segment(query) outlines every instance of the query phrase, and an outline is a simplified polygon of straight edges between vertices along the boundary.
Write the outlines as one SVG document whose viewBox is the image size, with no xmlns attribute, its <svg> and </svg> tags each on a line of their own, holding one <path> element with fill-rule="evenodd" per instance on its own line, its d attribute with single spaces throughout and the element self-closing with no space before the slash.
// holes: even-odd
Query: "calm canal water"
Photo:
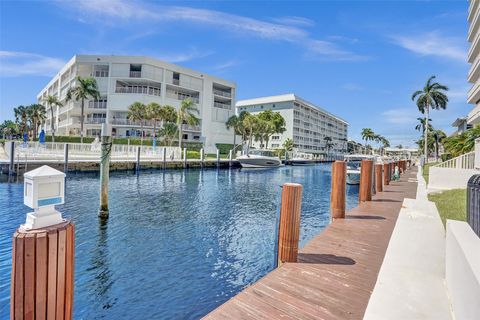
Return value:
<svg viewBox="0 0 480 320">
<path fill-rule="evenodd" d="M 301 224 L 301 247 L 328 224 L 331 170 L 329 165 L 323 165 L 259 170 L 183 170 L 141 172 L 138 176 L 132 173 L 112 173 L 110 181 L 110 220 L 104 225 L 97 219 L 99 179 L 97 174 L 71 174 L 66 181 L 66 205 L 59 207 L 64 216 L 71 218 L 76 226 L 75 292 L 74 313 L 76 319 L 198 319 L 274 268 L 275 225 L 280 203 L 281 185 L 286 182 L 298 182 L 304 185 Z M 11 256 L 11 237 L 18 225 L 24 222 L 28 208 L 23 205 L 23 184 L 0 183 L 0 319 L 8 319 L 9 307 Z M 352 209 L 357 203 L 358 187 L 348 186 L 347 191 L 347 206 Z"/>
</svg>

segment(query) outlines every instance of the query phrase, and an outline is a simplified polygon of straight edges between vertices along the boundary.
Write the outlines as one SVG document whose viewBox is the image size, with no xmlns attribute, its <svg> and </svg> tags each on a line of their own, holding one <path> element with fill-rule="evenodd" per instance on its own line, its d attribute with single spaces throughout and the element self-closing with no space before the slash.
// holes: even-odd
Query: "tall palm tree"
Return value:
<svg viewBox="0 0 480 320">
<path fill-rule="evenodd" d="M 436 163 L 438 161 L 439 153 L 439 143 L 442 143 L 445 138 L 447 137 L 445 133 L 441 130 L 434 130 L 430 132 L 432 132 L 432 136 L 434 141 L 435 151 L 435 159 Z"/>
<path fill-rule="evenodd" d="M 367 145 L 368 141 L 374 140 L 375 136 L 375 134 L 372 129 L 368 128 L 363 128 L 361 132 L 362 140 L 364 140 L 366 145 Z"/>
<path fill-rule="evenodd" d="M 233 138 L 233 150 L 237 149 L 236 148 L 236 138 L 237 134 L 241 134 L 240 131 L 242 123 L 242 121 L 240 118 L 240 116 L 234 115 L 232 115 L 227 121 L 225 124 L 227 130 L 231 130 L 229 129 L 233 128 L 234 137 Z"/>
<path fill-rule="evenodd" d="M 289 152 L 291 152 L 293 150 L 294 146 L 294 141 L 292 139 L 288 138 L 284 141 L 283 145 L 284 149 Z"/>
<path fill-rule="evenodd" d="M 161 107 L 161 120 L 165 123 L 176 123 L 177 119 L 177 113 L 176 109 L 172 106 L 169 105 L 165 105 Z"/>
<path fill-rule="evenodd" d="M 63 102 L 62 104 L 57 97 L 57 96 L 52 95 L 48 95 L 44 100 L 43 102 L 49 107 L 50 111 L 51 120 L 50 123 L 52 135 L 52 142 L 55 142 L 55 132 L 54 117 L 54 113 L 53 108 L 55 107 L 59 107 L 63 106 Z"/>
<path fill-rule="evenodd" d="M 27 107 L 21 105 L 16 108 L 14 108 L 14 114 L 16 122 L 19 126 L 19 128 L 22 134 L 26 132 L 28 129 L 28 123 L 27 125 L 28 118 Z"/>
<path fill-rule="evenodd" d="M 448 98 L 444 91 L 448 91 L 448 87 L 432 81 L 437 77 L 431 76 L 427 81 L 423 89 L 422 90 L 418 90 L 412 94 L 412 101 L 416 100 L 416 104 L 418 108 L 421 113 L 426 115 L 426 119 L 425 123 L 429 123 L 429 114 L 431 108 L 437 110 L 442 109 L 446 109 L 448 101 Z M 426 125 L 424 129 L 424 146 L 428 145 L 428 125 Z M 428 163 L 428 148 L 424 148 L 424 154 L 426 163 Z"/>
<path fill-rule="evenodd" d="M 325 146 L 327 150 L 327 153 L 328 155 L 331 148 L 332 146 L 333 148 L 334 143 L 332 142 L 332 138 L 328 136 L 325 136 L 324 138 L 325 144 Z"/>
<path fill-rule="evenodd" d="M 27 113 L 32 126 L 33 134 L 33 139 L 37 138 L 38 126 L 44 123 L 44 122 L 46 118 L 46 110 L 44 106 L 40 104 L 31 104 L 27 109 Z"/>
<path fill-rule="evenodd" d="M 190 98 L 185 98 L 182 102 L 180 107 L 177 113 L 177 122 L 179 137 L 179 147 L 182 148 L 182 143 L 183 131 L 182 125 L 185 123 L 189 125 L 197 125 L 200 123 L 200 119 L 198 117 L 199 111 L 196 105 Z"/>
<path fill-rule="evenodd" d="M 255 131 L 258 126 L 258 117 L 248 113 L 249 114 L 246 114 L 242 122 L 242 125 L 245 131 L 245 138 L 248 139 L 246 152 L 248 153 L 250 148 Z"/>
<path fill-rule="evenodd" d="M 66 101 L 81 101 L 81 114 L 80 123 L 81 127 L 80 131 L 81 139 L 81 143 L 83 143 L 84 129 L 84 116 L 85 100 L 90 99 L 88 98 L 99 99 L 100 97 L 100 92 L 99 92 L 96 80 L 92 77 L 82 78 L 79 75 L 76 79 L 77 82 L 75 87 L 69 88 L 66 95 Z"/>
<path fill-rule="evenodd" d="M 144 137 L 143 129 L 144 121 L 147 117 L 147 108 L 143 103 L 139 102 L 134 102 L 133 104 L 128 107 L 128 114 L 127 116 L 130 121 L 138 121 L 140 122 L 141 130 L 141 145 L 143 145 L 143 135 Z"/>
</svg>

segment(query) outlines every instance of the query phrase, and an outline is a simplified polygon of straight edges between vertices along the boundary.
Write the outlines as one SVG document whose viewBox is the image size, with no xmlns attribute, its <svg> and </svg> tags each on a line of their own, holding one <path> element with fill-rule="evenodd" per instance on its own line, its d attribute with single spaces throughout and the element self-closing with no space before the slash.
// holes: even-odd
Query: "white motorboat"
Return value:
<svg viewBox="0 0 480 320">
<path fill-rule="evenodd" d="M 242 155 L 235 158 L 238 160 L 242 167 L 247 168 L 263 168 L 278 167 L 282 165 L 280 158 L 273 151 L 267 150 L 252 150 L 246 155 Z"/>
<path fill-rule="evenodd" d="M 315 164 L 315 160 L 313 159 L 313 155 L 308 153 L 295 153 L 295 155 L 289 160 L 287 161 L 293 166 L 313 165 Z"/>
<path fill-rule="evenodd" d="M 364 160 L 372 160 L 376 161 L 375 156 L 367 155 L 345 155 L 343 159 L 347 162 L 346 183 L 350 185 L 359 185 L 360 183 L 361 165 L 361 161 Z"/>
</svg>

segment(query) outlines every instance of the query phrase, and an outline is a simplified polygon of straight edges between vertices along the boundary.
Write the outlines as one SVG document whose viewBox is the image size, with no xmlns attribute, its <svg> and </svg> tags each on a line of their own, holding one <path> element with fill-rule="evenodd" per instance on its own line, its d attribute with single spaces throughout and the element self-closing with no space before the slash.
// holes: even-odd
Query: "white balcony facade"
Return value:
<svg viewBox="0 0 480 320">
<path fill-rule="evenodd" d="M 470 48 L 468 52 L 468 62 L 472 64 L 468 74 L 468 80 L 472 85 L 468 93 L 467 100 L 468 103 L 473 105 L 473 109 L 469 112 L 467 120 L 469 125 L 480 124 L 480 0 L 469 0 L 469 7 L 468 17 L 469 27 L 468 36 L 467 38 L 470 43 Z"/>
<path fill-rule="evenodd" d="M 238 101 L 236 105 L 237 113 L 245 111 L 256 114 L 266 110 L 271 110 L 280 114 L 285 119 L 286 125 L 286 131 L 281 134 L 274 134 L 269 141 L 268 148 L 282 148 L 284 142 L 288 139 L 292 139 L 295 147 L 298 151 L 316 154 L 339 153 L 344 153 L 347 147 L 348 123 L 339 117 L 293 94 L 287 94 L 283 95 L 258 98 Z M 333 146 L 327 151 L 325 137 L 329 136 L 332 140 Z M 257 148 L 263 148 L 259 141 L 254 141 L 253 146 Z"/>
<path fill-rule="evenodd" d="M 229 117 L 235 114 L 234 104 L 237 86 L 232 82 L 148 57 L 130 56 L 112 56 L 78 55 L 71 59 L 36 97 L 40 102 L 49 95 L 57 95 L 65 106 L 54 108 L 53 122 L 56 129 L 56 135 L 80 135 L 81 102 L 65 102 L 67 90 L 76 85 L 76 76 L 87 77 L 93 76 L 96 80 L 101 96 L 98 100 L 90 100 L 84 102 L 84 135 L 98 135 L 102 123 L 107 121 L 112 124 L 114 135 L 118 137 L 136 136 L 140 134 L 140 125 L 127 119 L 128 107 L 135 102 L 148 103 L 155 102 L 161 105 L 170 105 L 178 109 L 184 99 L 189 98 L 196 104 L 201 122 L 199 126 L 184 126 L 184 140 L 203 142 L 206 149 L 214 150 L 217 143 L 233 143 L 233 129 L 227 130 L 225 124 Z M 151 135 L 153 126 L 144 122 L 144 134 Z M 47 105 L 47 135 L 50 131 L 51 115 Z"/>
</svg>

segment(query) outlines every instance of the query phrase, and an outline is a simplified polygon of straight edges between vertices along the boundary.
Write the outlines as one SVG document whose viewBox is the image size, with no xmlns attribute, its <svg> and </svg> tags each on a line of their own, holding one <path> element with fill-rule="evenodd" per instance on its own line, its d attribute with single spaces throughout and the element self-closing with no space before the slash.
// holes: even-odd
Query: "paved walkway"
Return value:
<svg viewBox="0 0 480 320">
<path fill-rule="evenodd" d="M 382 267 L 365 315 L 365 320 L 375 320 L 392 319 L 396 320 L 411 319 L 423 319 L 448 320 L 452 319 L 452 314 L 445 284 L 445 231 L 436 207 L 433 202 L 428 201 L 425 182 L 420 172 L 418 177 L 418 189 L 416 199 L 405 199 L 389 244 Z"/>
<path fill-rule="evenodd" d="M 416 167 L 403 174 L 401 181 L 394 182 L 385 187 L 385 191 L 376 195 L 372 202 L 363 203 L 347 213 L 347 219 L 337 220 L 330 225 L 318 236 L 311 241 L 300 251 L 298 263 L 288 263 L 273 271 L 207 315 L 205 319 L 362 319 L 366 309 L 388 246 L 389 241 L 405 197 L 414 198 L 416 194 Z"/>
</svg>

